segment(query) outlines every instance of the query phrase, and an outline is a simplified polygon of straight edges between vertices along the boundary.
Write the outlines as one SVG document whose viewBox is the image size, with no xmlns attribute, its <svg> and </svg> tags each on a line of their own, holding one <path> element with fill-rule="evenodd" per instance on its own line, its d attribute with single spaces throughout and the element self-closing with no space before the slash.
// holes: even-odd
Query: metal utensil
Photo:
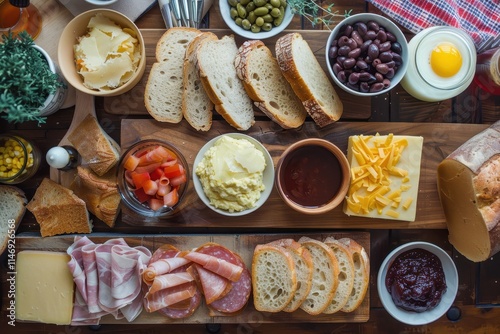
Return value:
<svg viewBox="0 0 500 334">
<path fill-rule="evenodd" d="M 181 11 L 181 15 L 182 25 L 186 27 L 190 27 L 192 25 L 190 24 L 191 20 L 190 18 L 189 3 L 193 0 L 179 0 L 179 3 Z"/>
<path fill-rule="evenodd" d="M 158 2 L 160 9 L 165 25 L 167 29 L 174 27 L 174 23 L 172 19 L 172 14 L 171 10 L 170 3 L 171 0 L 158 0 Z"/>
</svg>

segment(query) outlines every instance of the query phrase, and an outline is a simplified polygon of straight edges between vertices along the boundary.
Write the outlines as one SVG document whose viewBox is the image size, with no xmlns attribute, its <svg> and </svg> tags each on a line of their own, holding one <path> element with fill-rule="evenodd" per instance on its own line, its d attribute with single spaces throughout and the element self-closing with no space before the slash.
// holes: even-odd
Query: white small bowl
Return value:
<svg viewBox="0 0 500 334">
<path fill-rule="evenodd" d="M 247 135 L 239 133 L 229 133 L 213 138 L 202 147 L 194 160 L 192 176 L 195 190 L 199 197 L 205 205 L 214 211 L 222 215 L 229 216 L 242 216 L 253 212 L 259 208 L 265 203 L 272 191 L 274 183 L 274 166 L 272 158 L 266 148 L 257 140 Z M 255 206 L 249 209 L 237 212 L 231 212 L 217 208 L 211 204 L 203 189 L 202 185 L 199 178 L 196 174 L 196 168 L 203 158 L 208 149 L 212 147 L 217 140 L 223 136 L 229 136 L 236 139 L 245 139 L 249 141 L 259 150 L 264 154 L 266 165 L 263 174 L 263 181 L 265 188 Z"/>
<path fill-rule="evenodd" d="M 100 6 L 105 6 L 113 4 L 119 0 L 85 0 L 85 2 L 86 2 L 93 5 Z"/>
<path fill-rule="evenodd" d="M 277 35 L 287 28 L 294 16 L 288 4 L 285 10 L 285 16 L 282 22 L 278 27 L 274 27 L 268 32 L 263 31 L 256 33 L 251 32 L 250 30 L 246 30 L 241 27 L 237 25 L 230 15 L 230 7 L 227 0 L 219 0 L 219 6 L 221 15 L 224 21 L 229 27 L 233 32 L 247 39 L 256 40 L 261 40 L 269 38 Z"/>
<path fill-rule="evenodd" d="M 455 299 L 458 289 L 458 275 L 456 267 L 453 261 L 445 251 L 433 244 L 425 242 L 412 242 L 402 245 L 395 249 L 386 257 L 381 266 L 378 273 L 377 282 L 378 293 L 381 301 L 384 307 L 390 315 L 400 322 L 410 325 L 423 325 L 428 324 L 438 319 L 446 313 L 452 305 Z M 445 276 L 447 289 L 438 305 L 434 308 L 420 313 L 407 311 L 397 307 L 394 303 L 391 296 L 386 287 L 385 280 L 388 269 L 395 259 L 401 254 L 409 250 L 418 248 L 429 251 L 437 256 L 441 262 Z"/>
</svg>

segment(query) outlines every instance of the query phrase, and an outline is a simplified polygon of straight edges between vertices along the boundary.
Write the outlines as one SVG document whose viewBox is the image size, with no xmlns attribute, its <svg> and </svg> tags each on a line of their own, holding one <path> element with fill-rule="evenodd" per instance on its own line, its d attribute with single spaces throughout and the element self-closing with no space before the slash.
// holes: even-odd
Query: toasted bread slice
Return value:
<svg viewBox="0 0 500 334">
<path fill-rule="evenodd" d="M 308 237 L 302 237 L 297 241 L 310 252 L 313 260 L 313 267 L 312 286 L 308 295 L 300 307 L 302 309 L 306 312 L 312 315 L 316 315 L 322 313 L 330 304 L 336 292 L 339 282 L 338 278 L 339 274 L 339 269 L 337 260 L 331 248 L 322 242 Z"/>
<path fill-rule="evenodd" d="M 350 252 L 346 245 L 332 237 L 328 237 L 323 242 L 333 250 L 339 264 L 339 285 L 330 305 L 322 313 L 331 314 L 336 313 L 344 307 L 350 297 L 353 290 L 355 273 L 353 260 Z"/>
<path fill-rule="evenodd" d="M 285 129 L 300 127 L 306 119 L 307 113 L 302 103 L 293 90 L 288 82 L 283 75 L 277 62 L 270 51 L 261 40 L 251 40 L 243 43 L 239 49 L 235 64 L 238 76 L 242 81 L 246 91 L 257 107 L 272 120 Z"/>
<path fill-rule="evenodd" d="M 9 234 L 15 232 L 21 221 L 25 213 L 26 209 L 27 199 L 25 193 L 20 189 L 18 187 L 5 185 L 0 185 L 0 255 L 4 252 L 8 244 Z"/>
<path fill-rule="evenodd" d="M 299 33 L 289 33 L 279 38 L 276 43 L 275 50 L 277 60 L 281 70 L 296 94 L 302 102 L 306 110 L 318 126 L 323 127 L 340 119 L 343 112 L 343 105 L 332 84 L 322 68 L 308 44 Z"/>
<path fill-rule="evenodd" d="M 252 262 L 252 279 L 253 299 L 256 310 L 268 312 L 278 312 L 284 309 L 290 302 L 294 296 L 297 286 L 296 270 L 293 259 L 289 252 L 282 247 L 269 245 L 257 245 L 254 251 Z"/>
<path fill-rule="evenodd" d="M 253 106 L 252 102 L 245 90 L 241 81 L 236 74 L 236 69 L 234 64 L 238 49 L 233 36 L 225 36 L 219 40 L 206 39 L 201 44 L 197 54 L 198 67 L 202 84 L 210 99 L 214 103 L 216 111 L 232 126 L 238 130 L 247 130 L 255 123 Z"/>
<path fill-rule="evenodd" d="M 355 276 L 353 288 L 350 297 L 347 302 L 341 310 L 344 312 L 351 312 L 355 310 L 360 306 L 364 299 L 369 286 L 370 266 L 368 255 L 364 248 L 354 240 L 350 238 L 344 238 L 337 240 L 346 245 L 351 254 L 353 260 L 355 272 Z"/>
</svg>

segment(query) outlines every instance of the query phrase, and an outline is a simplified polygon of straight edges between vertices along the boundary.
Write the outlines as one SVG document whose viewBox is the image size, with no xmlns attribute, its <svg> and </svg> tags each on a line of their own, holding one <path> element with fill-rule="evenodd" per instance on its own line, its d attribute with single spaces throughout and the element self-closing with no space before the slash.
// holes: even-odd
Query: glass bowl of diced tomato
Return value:
<svg viewBox="0 0 500 334">
<path fill-rule="evenodd" d="M 148 217 L 165 217 L 173 213 L 180 204 L 187 189 L 189 178 L 188 164 L 181 152 L 174 146 L 164 141 L 153 139 L 139 141 L 132 145 L 121 157 L 118 170 L 118 186 L 123 202 L 136 213 Z"/>
</svg>

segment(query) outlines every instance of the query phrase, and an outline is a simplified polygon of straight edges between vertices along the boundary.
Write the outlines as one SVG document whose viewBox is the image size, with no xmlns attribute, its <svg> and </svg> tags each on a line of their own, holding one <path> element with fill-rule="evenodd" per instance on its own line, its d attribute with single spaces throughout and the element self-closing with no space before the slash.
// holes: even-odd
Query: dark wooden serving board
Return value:
<svg viewBox="0 0 500 334">
<path fill-rule="evenodd" d="M 198 247 L 207 242 L 216 242 L 239 254 L 250 271 L 253 253 L 256 245 L 287 237 L 297 240 L 302 236 L 307 236 L 319 240 L 324 240 L 327 236 L 332 236 L 338 239 L 345 237 L 352 238 L 364 247 L 370 256 L 370 234 L 366 232 L 353 232 L 347 231 L 345 232 L 290 234 L 262 234 L 252 235 L 248 234 L 220 235 L 211 234 L 201 235 L 131 235 L 101 234 L 92 234 L 87 236 L 95 243 L 102 243 L 111 238 L 123 237 L 130 247 L 142 245 L 153 251 L 163 244 L 171 244 L 182 250 L 189 250 Z M 260 312 L 254 309 L 251 296 L 248 306 L 236 316 L 223 316 L 213 317 L 209 315 L 207 307 L 202 303 L 198 309 L 192 316 L 185 319 L 173 320 L 156 313 L 148 313 L 144 310 L 134 322 L 144 324 L 179 323 L 189 324 L 196 323 L 236 323 L 247 324 L 270 323 L 301 323 L 306 322 L 329 323 L 364 322 L 368 321 L 370 309 L 370 291 L 367 291 L 366 297 L 358 309 L 351 313 L 340 312 L 330 315 L 323 314 L 312 316 L 301 310 L 290 313 L 283 312 L 275 313 Z M 16 250 L 40 250 L 65 252 L 73 242 L 73 236 L 61 236 L 42 238 L 38 236 L 27 236 L 19 235 L 16 239 Z M 100 324 L 127 324 L 126 320 L 116 320 L 111 316 L 104 316 Z"/>
<path fill-rule="evenodd" d="M 239 217 L 228 217 L 220 215 L 207 208 L 196 195 L 192 182 L 188 185 L 188 192 L 178 213 L 166 220 L 145 222 L 145 218 L 136 216 L 124 209 L 121 220 L 126 224 L 138 227 L 151 226 L 164 228 L 193 227 L 214 229 L 219 228 L 252 228 L 256 229 L 271 228 L 285 229 L 334 228 L 352 229 L 357 228 L 391 229 L 422 228 L 441 229 L 446 227 L 445 218 L 438 196 L 436 178 L 436 170 L 439 163 L 449 154 L 471 137 L 485 129 L 487 125 L 460 124 L 416 123 L 343 122 L 336 123 L 321 129 L 309 122 L 297 130 L 284 130 L 270 121 L 258 122 L 245 133 L 259 140 L 269 150 L 275 164 L 286 147 L 292 143 L 304 138 L 313 137 L 324 138 L 334 143 L 346 154 L 348 137 L 352 135 L 381 133 L 386 134 L 423 136 L 424 142 L 422 156 L 416 220 L 412 223 L 393 220 L 345 216 L 340 206 L 327 214 L 311 216 L 298 213 L 286 206 L 274 188 L 266 203 L 253 213 Z M 193 162 L 199 149 L 209 140 L 221 134 L 235 131 L 223 121 L 216 121 L 209 132 L 196 132 L 186 123 L 173 124 L 159 123 L 153 120 L 135 119 L 124 119 L 121 128 L 121 148 L 125 149 L 135 142 L 143 139 L 158 138 L 174 144 L 184 155 L 192 172 Z"/>
</svg>

